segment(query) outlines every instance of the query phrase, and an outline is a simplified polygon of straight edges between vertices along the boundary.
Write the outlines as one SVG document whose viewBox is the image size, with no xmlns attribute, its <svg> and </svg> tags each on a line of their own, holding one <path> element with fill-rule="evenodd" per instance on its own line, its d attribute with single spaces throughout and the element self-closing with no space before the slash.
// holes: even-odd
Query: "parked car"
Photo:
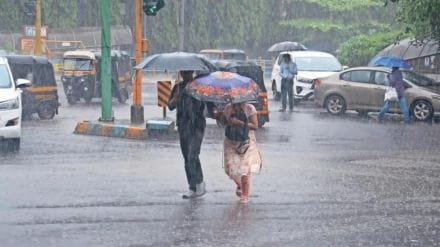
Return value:
<svg viewBox="0 0 440 247">
<path fill-rule="evenodd" d="M 21 129 L 21 121 L 22 109 L 21 92 L 20 88 L 30 85 L 30 81 L 25 79 L 18 79 L 15 83 L 11 71 L 6 58 L 0 56 L 0 135 L 1 147 L 3 147 L 4 142 L 14 151 L 18 151 L 20 147 Z"/>
<path fill-rule="evenodd" d="M 380 67 L 356 67 L 335 74 L 325 78 L 319 78 L 313 81 L 315 95 L 314 100 L 318 106 L 326 108 L 329 113 L 336 115 L 344 114 L 346 110 L 355 110 L 360 113 L 365 114 L 371 111 L 379 111 L 384 102 L 384 97 L 388 84 L 387 75 L 391 73 L 390 68 Z M 420 121 L 430 121 L 434 115 L 440 113 L 440 85 L 431 79 L 415 72 L 408 70 L 402 70 L 404 82 L 406 88 L 404 97 L 409 105 L 410 112 L 414 119 Z M 395 101 L 389 111 L 400 114 L 400 108 Z"/>
<path fill-rule="evenodd" d="M 273 66 L 271 77 L 273 95 L 275 100 L 279 100 L 281 93 L 281 77 L 279 74 L 282 54 L 290 54 L 292 61 L 296 63 L 298 72 L 294 82 L 294 98 L 298 100 L 304 99 L 305 100 L 313 97 L 312 81 L 317 78 L 329 76 L 330 75 L 343 70 L 343 67 L 337 59 L 332 55 L 328 53 L 316 51 L 292 51 L 288 52 L 283 52 L 279 54 Z"/>
</svg>

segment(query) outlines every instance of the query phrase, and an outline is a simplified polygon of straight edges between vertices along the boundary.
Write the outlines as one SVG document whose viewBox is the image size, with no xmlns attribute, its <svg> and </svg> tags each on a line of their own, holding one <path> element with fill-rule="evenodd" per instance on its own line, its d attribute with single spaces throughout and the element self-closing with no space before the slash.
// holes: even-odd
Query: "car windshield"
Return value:
<svg viewBox="0 0 440 247">
<path fill-rule="evenodd" d="M 296 57 L 295 60 L 297 67 L 299 71 L 340 71 L 342 70 L 342 66 L 336 58 L 332 57 Z"/>
<path fill-rule="evenodd" d="M 202 54 L 206 59 L 211 60 L 219 60 L 221 59 L 221 55 L 218 53 L 202 53 Z"/>
<path fill-rule="evenodd" d="M 2 64 L 0 66 L 0 88 L 10 88 L 12 86 L 12 82 L 9 74 L 6 65 Z"/>
<path fill-rule="evenodd" d="M 92 68 L 92 64 L 90 59 L 74 58 L 66 58 L 68 59 L 64 59 L 64 64 L 63 69 L 66 70 L 91 70 Z"/>
<path fill-rule="evenodd" d="M 224 53 L 224 59 L 229 60 L 236 60 L 245 61 L 246 59 L 246 54 L 240 53 Z"/>
<path fill-rule="evenodd" d="M 405 79 L 419 86 L 440 86 L 440 84 L 435 82 L 433 79 L 427 77 L 412 71 L 408 71 L 404 70 L 402 71 L 403 75 L 404 79 Z"/>
</svg>

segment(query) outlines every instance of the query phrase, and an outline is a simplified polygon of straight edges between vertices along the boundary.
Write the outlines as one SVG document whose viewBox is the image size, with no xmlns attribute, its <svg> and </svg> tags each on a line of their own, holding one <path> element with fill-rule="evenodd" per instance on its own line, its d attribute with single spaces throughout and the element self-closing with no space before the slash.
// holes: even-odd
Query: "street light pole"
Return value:
<svg viewBox="0 0 440 247">
<path fill-rule="evenodd" d="M 135 75 L 135 79 L 133 83 L 133 103 L 131 107 L 131 122 L 135 124 L 140 124 L 144 123 L 144 109 L 142 105 L 142 69 L 136 69 Z M 142 50 L 143 52 L 142 45 L 142 0 L 135 0 L 135 54 L 136 64 L 140 64 L 142 57 Z"/>
<path fill-rule="evenodd" d="M 42 52 L 41 46 L 42 48 L 41 41 L 41 0 L 36 0 L 35 5 L 35 30 L 34 49 L 34 55 L 39 56 L 41 55 L 41 50 Z"/>
</svg>

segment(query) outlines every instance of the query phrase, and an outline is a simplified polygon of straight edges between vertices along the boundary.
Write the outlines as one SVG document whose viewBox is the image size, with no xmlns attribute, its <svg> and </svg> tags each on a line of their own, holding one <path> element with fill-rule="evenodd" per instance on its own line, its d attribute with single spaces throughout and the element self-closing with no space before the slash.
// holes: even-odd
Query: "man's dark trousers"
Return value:
<svg viewBox="0 0 440 247">
<path fill-rule="evenodd" d="M 191 131 L 189 126 L 182 125 L 178 127 L 180 141 L 180 145 L 185 164 L 185 168 L 187 179 L 189 185 L 189 189 L 196 192 L 196 184 L 199 184 L 203 182 L 203 175 L 200 161 L 199 156 L 201 150 L 201 146 L 204 134 L 205 127 L 200 127 L 195 129 Z"/>
<path fill-rule="evenodd" d="M 282 109 L 285 110 L 287 106 L 287 95 L 289 98 L 289 110 L 293 110 L 294 104 L 293 81 L 293 79 L 283 78 L 281 82 L 281 93 L 282 105 Z"/>
</svg>

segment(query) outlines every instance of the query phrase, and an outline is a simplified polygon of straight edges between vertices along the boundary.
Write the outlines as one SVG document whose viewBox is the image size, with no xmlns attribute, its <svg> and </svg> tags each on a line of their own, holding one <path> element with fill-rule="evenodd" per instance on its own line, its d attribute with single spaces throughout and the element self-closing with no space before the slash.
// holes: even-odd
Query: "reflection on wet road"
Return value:
<svg viewBox="0 0 440 247">
<path fill-rule="evenodd" d="M 190 201 L 181 200 L 181 194 L 186 192 L 186 180 L 176 132 L 169 135 L 154 134 L 146 141 L 72 135 L 76 121 L 99 118 L 99 102 L 69 106 L 64 101 L 58 117 L 49 121 L 34 120 L 23 123 L 22 151 L 18 154 L 2 154 L 0 166 L 0 239 L 2 246 L 440 246 L 440 129 L 438 124 L 415 123 L 408 126 L 400 124 L 399 118 L 381 124 L 353 113 L 342 117 L 333 117 L 309 104 L 301 104 L 293 114 L 276 112 L 280 103 L 271 101 L 271 122 L 256 133 L 264 160 L 261 174 L 253 178 L 249 205 L 239 205 L 232 183 L 222 171 L 222 146 L 223 130 L 209 119 L 201 156 L 208 192 L 202 199 Z M 161 116 L 161 110 L 154 105 L 154 84 L 147 84 L 145 90 L 146 118 Z M 120 105 L 114 101 L 115 116 L 128 119 L 130 105 Z"/>
</svg>

